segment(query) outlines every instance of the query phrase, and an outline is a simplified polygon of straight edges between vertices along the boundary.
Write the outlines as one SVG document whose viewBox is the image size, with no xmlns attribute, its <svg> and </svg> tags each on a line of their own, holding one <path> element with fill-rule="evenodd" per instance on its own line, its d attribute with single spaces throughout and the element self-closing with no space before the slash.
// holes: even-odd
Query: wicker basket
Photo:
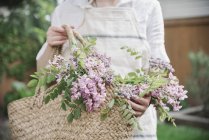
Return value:
<svg viewBox="0 0 209 140">
<path fill-rule="evenodd" d="M 11 102 L 8 106 L 9 122 L 9 126 L 11 131 L 12 139 L 19 140 L 54 140 L 58 139 L 81 140 L 125 140 L 129 139 L 132 134 L 132 128 L 127 126 L 126 122 L 122 119 L 119 113 L 119 109 L 115 106 L 112 110 L 109 117 L 103 121 L 100 120 L 100 111 L 90 113 L 84 112 L 78 120 L 74 120 L 72 123 L 68 123 L 66 118 L 70 110 L 65 111 L 60 108 L 61 97 L 56 98 L 55 100 L 51 101 L 47 104 L 43 104 L 44 90 L 40 90 L 36 90 L 35 96 L 31 97 L 27 97 L 16 101 Z M 109 90 L 108 94 L 111 94 L 111 90 Z"/>
</svg>

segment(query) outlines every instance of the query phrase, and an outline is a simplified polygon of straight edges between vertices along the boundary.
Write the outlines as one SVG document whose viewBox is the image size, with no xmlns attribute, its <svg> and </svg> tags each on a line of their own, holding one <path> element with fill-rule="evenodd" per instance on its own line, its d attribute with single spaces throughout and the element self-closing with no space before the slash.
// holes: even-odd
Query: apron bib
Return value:
<svg viewBox="0 0 209 140">
<path fill-rule="evenodd" d="M 93 37 L 97 37 L 97 43 L 95 47 L 99 53 L 104 54 L 111 58 L 111 66 L 115 73 L 115 74 L 119 74 L 123 76 L 130 72 L 140 68 L 145 68 L 145 69 L 149 67 L 150 49 L 147 40 L 141 36 L 138 29 L 135 11 L 133 8 L 121 7 L 94 8 L 86 7 L 85 8 L 81 8 L 81 10 L 84 10 L 84 18 L 82 24 L 76 30 L 84 36 Z M 140 127 L 144 130 L 140 131 L 139 130 L 135 132 L 133 138 L 134 140 L 138 139 L 143 140 L 156 140 L 156 112 L 152 105 L 146 110 L 143 116 L 139 118 Z M 141 58 L 137 60 L 127 52 L 120 48 L 126 46 L 133 49 L 141 54 Z M 64 44 L 62 51 L 63 57 L 68 57 L 69 51 L 68 46 Z"/>
<path fill-rule="evenodd" d="M 148 68 L 149 64 L 148 62 L 150 54 L 149 47 L 146 40 L 140 36 L 137 29 L 136 22 L 133 12 L 132 8 L 85 8 L 84 11 L 85 14 L 83 22 L 79 28 L 76 30 L 84 36 L 93 37 L 97 37 L 97 43 L 95 47 L 100 54 L 105 54 L 111 58 L 111 65 L 112 69 L 114 70 L 116 74 L 120 74 L 123 76 L 129 72 L 134 71 L 139 68 Z M 127 51 L 120 49 L 124 46 L 128 46 L 138 52 L 142 59 L 135 60 L 135 57 L 131 56 Z M 64 56 L 68 54 L 68 50 L 65 46 L 63 49 L 63 54 Z"/>
</svg>

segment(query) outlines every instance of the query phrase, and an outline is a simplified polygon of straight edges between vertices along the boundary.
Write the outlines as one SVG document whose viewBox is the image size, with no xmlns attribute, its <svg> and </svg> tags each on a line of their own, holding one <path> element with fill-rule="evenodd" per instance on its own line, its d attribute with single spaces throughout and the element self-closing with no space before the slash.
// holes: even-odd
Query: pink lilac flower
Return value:
<svg viewBox="0 0 209 140">
<path fill-rule="evenodd" d="M 76 82 L 73 83 L 73 87 L 71 89 L 71 96 L 72 100 L 76 100 L 82 97 L 86 106 L 87 111 L 90 112 L 94 111 L 101 106 L 102 103 L 104 103 L 106 95 L 106 91 L 105 84 L 102 78 L 98 76 L 94 75 L 84 75 L 80 77 L 79 77 Z"/>
<path fill-rule="evenodd" d="M 171 64 L 162 60 L 158 58 L 152 58 L 149 60 L 150 66 L 150 70 L 157 70 L 155 69 L 162 70 L 169 70 L 167 71 L 174 73 L 172 72 L 176 72 L 175 71 Z"/>
<path fill-rule="evenodd" d="M 63 79 L 67 79 L 67 74 L 70 68 L 70 65 L 68 61 L 66 61 L 64 57 L 60 55 L 55 55 L 53 59 L 51 60 L 49 60 L 47 68 L 50 69 L 51 67 L 56 68 L 57 72 L 56 77 L 57 84 L 58 83 Z"/>
<path fill-rule="evenodd" d="M 119 95 L 127 99 L 129 99 L 134 96 L 138 96 L 140 93 L 144 92 L 144 90 L 148 88 L 148 85 L 146 84 L 133 85 L 131 84 L 122 84 L 118 86 L 116 92 L 117 90 L 118 95 Z"/>
<path fill-rule="evenodd" d="M 52 66 L 56 67 L 58 69 L 62 69 L 60 68 L 66 67 L 66 65 L 67 61 L 65 60 L 63 56 L 59 55 L 55 55 L 53 59 L 48 61 L 48 64 L 50 65 L 47 66 L 48 68 Z"/>
<path fill-rule="evenodd" d="M 163 108 L 170 106 L 172 106 L 173 111 L 178 111 L 183 107 L 180 105 L 180 101 L 185 99 L 186 97 L 187 99 L 187 92 L 188 91 L 184 90 L 184 86 L 180 85 L 176 77 L 171 73 L 169 75 L 169 80 L 170 80 L 168 84 L 162 87 L 157 89 L 152 92 L 152 96 L 160 101 L 161 101 L 160 104 Z"/>
<path fill-rule="evenodd" d="M 109 58 L 104 55 L 99 54 L 95 52 L 90 55 L 84 60 L 86 69 L 88 70 L 86 71 L 92 71 L 90 72 L 94 71 L 97 75 L 101 77 L 105 77 L 105 74 L 109 72 L 110 72 L 110 58 Z"/>
<path fill-rule="evenodd" d="M 113 80 L 113 72 L 110 67 L 110 58 L 105 55 L 103 55 L 99 54 L 95 52 L 93 53 L 86 58 L 84 62 L 85 62 L 85 68 L 87 69 L 87 73 L 90 75 L 97 75 L 105 80 L 106 84 L 111 84 Z"/>
<path fill-rule="evenodd" d="M 78 59 L 77 58 L 72 56 L 73 55 L 70 55 L 69 60 L 74 69 L 76 69 L 78 66 Z"/>
</svg>

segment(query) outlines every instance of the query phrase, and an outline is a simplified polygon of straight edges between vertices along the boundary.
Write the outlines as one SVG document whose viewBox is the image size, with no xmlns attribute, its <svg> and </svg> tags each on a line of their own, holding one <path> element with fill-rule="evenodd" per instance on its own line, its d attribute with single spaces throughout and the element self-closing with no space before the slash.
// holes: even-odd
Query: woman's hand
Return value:
<svg viewBox="0 0 209 140">
<path fill-rule="evenodd" d="M 47 41 L 48 45 L 53 47 L 54 46 L 58 46 L 62 45 L 66 42 L 67 38 L 67 35 L 63 27 L 60 27 L 53 26 L 49 27 L 49 28 L 47 32 Z"/>
<path fill-rule="evenodd" d="M 151 95 L 147 95 L 144 97 L 140 97 L 136 96 L 131 98 L 131 100 L 128 100 L 128 102 L 131 106 L 132 108 L 135 112 L 134 116 L 135 115 L 137 117 L 139 117 L 143 115 L 146 110 L 149 106 L 151 99 Z"/>
</svg>

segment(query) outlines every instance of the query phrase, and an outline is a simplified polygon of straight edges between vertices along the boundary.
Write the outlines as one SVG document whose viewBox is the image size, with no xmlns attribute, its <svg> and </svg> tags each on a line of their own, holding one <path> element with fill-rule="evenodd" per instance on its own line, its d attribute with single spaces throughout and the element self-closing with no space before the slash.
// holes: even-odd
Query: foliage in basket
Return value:
<svg viewBox="0 0 209 140">
<path fill-rule="evenodd" d="M 129 73 L 124 77 L 115 74 L 111 67 L 111 58 L 109 58 L 105 55 L 98 53 L 94 47 L 96 43 L 96 38 L 84 38 L 78 33 L 67 26 L 64 26 L 67 32 L 69 39 L 70 50 L 69 59 L 66 59 L 60 55 L 55 55 L 53 59 L 49 61 L 47 67 L 32 75 L 33 79 L 28 84 L 29 87 L 44 88 L 46 89 L 45 94 L 45 101 L 46 105 L 50 100 L 53 100 L 59 96 L 62 96 L 61 108 L 66 111 L 71 108 L 67 119 L 70 123 L 75 119 L 79 119 L 83 112 L 88 112 L 101 111 L 101 120 L 105 120 L 109 116 L 112 109 L 116 106 L 120 108 L 121 117 L 130 125 L 135 128 L 140 128 L 134 115 L 134 111 L 128 103 L 127 101 L 133 96 L 138 96 L 142 97 L 147 94 L 151 94 L 152 98 L 152 102 L 151 103 L 155 105 L 156 109 L 160 114 L 161 120 L 167 119 L 174 124 L 174 120 L 169 116 L 168 112 L 170 109 L 177 111 L 181 108 L 180 104 L 180 100 L 187 98 L 186 91 L 180 86 L 177 78 L 173 74 L 174 70 L 170 64 L 166 63 L 159 59 L 150 59 L 150 68 L 146 69 L 140 68 L 135 71 Z M 137 62 L 140 58 L 139 52 L 126 46 L 120 48 L 130 53 L 130 57 L 135 57 Z"/>
</svg>

